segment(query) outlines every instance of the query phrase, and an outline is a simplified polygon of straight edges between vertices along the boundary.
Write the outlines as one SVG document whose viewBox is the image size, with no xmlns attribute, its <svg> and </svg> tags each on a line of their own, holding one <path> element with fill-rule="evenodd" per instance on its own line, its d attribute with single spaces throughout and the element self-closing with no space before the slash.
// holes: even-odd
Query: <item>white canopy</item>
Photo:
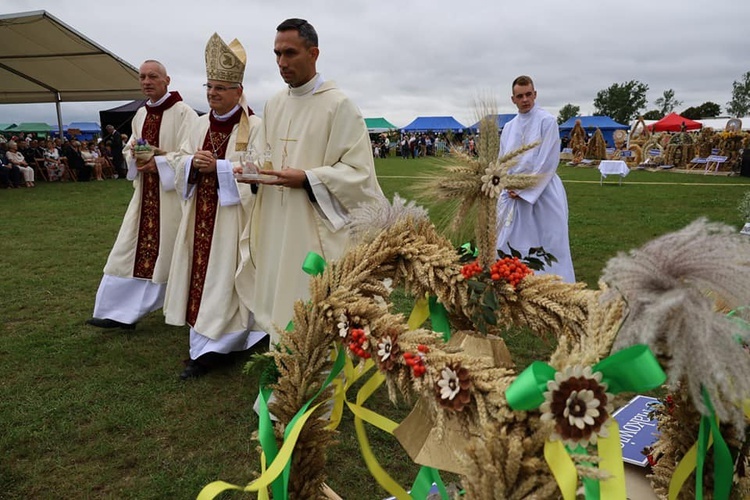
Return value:
<svg viewBox="0 0 750 500">
<path fill-rule="evenodd" d="M 717 131 L 725 130 L 726 125 L 730 118 L 728 117 L 721 117 L 717 118 L 700 119 L 696 121 L 703 123 L 703 127 L 709 127 Z M 741 117 L 742 125 L 742 130 L 750 130 L 750 117 Z"/>
<path fill-rule="evenodd" d="M 59 126 L 62 127 L 59 102 L 129 100 L 143 98 L 139 85 L 138 70 L 45 11 L 39 11 L 0 15 L 0 104 L 53 102 L 57 104 Z"/>
</svg>

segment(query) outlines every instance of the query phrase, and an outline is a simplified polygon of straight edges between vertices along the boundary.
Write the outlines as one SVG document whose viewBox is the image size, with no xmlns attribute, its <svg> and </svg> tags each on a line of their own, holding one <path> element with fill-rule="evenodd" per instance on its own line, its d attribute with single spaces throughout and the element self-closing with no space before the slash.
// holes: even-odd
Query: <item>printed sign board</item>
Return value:
<svg viewBox="0 0 750 500">
<path fill-rule="evenodd" d="M 614 412 L 613 416 L 618 423 L 623 460 L 624 462 L 645 467 L 648 462 L 647 457 L 641 452 L 646 448 L 652 446 L 658 438 L 657 421 L 648 417 L 653 410 L 652 405 L 660 401 L 656 398 L 639 395 L 633 398 L 624 406 Z"/>
</svg>

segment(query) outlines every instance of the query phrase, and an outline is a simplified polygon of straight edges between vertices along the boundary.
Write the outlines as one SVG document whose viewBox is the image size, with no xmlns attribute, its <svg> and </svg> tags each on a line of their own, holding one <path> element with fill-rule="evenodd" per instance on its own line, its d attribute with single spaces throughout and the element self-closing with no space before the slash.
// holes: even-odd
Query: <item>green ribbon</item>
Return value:
<svg viewBox="0 0 750 500">
<path fill-rule="evenodd" d="M 506 391 L 506 400 L 511 408 L 518 411 L 528 411 L 539 407 L 544 401 L 544 393 L 546 390 L 548 381 L 554 379 L 556 370 L 545 362 L 535 361 L 525 369 L 509 387 Z"/>
<path fill-rule="evenodd" d="M 302 266 L 302 270 L 309 275 L 314 276 L 322 274 L 326 266 L 326 263 L 322 256 L 314 252 L 308 252 L 303 262 Z"/>
<path fill-rule="evenodd" d="M 713 437 L 714 457 L 714 500 L 725 500 L 729 498 L 732 485 L 734 466 L 729 448 L 721 434 L 716 415 L 710 398 L 704 386 L 702 392 L 704 402 L 709 410 L 710 415 L 701 417 L 699 429 L 696 465 L 696 499 L 703 500 L 703 472 L 706 456 L 709 446 L 709 437 Z"/>
<path fill-rule="evenodd" d="M 440 494 L 443 500 L 447 500 L 450 498 L 438 470 L 432 467 L 422 466 L 414 482 L 410 491 L 411 498 L 415 500 L 423 500 L 427 498 L 434 482 L 437 486 Z"/>
<path fill-rule="evenodd" d="M 593 478 L 583 476 L 582 481 L 584 488 L 584 497 L 588 500 L 600 500 L 600 492 L 599 481 Z M 565 448 L 569 454 L 586 455 L 588 454 L 586 448 L 580 445 L 573 449 L 566 445 Z M 593 464 L 589 462 L 582 462 L 581 465 L 589 467 L 593 467 Z"/>
<path fill-rule="evenodd" d="M 326 266 L 326 263 L 322 256 L 310 250 L 303 261 L 302 269 L 305 273 L 311 276 L 322 274 Z M 285 329 L 288 333 L 294 329 L 294 324 L 292 320 L 290 320 Z"/>
<path fill-rule="evenodd" d="M 477 257 L 478 255 L 478 248 L 474 248 L 472 251 L 472 246 L 471 242 L 466 242 L 460 246 L 460 250 L 461 248 L 464 254 L 474 255 L 472 256 Z"/>
<path fill-rule="evenodd" d="M 711 445 L 709 440 L 713 439 L 714 479 L 714 488 L 713 495 L 716 500 L 725 500 L 729 498 L 732 486 L 734 466 L 729 448 L 721 433 L 718 421 L 709 395 L 706 389 L 702 386 L 702 394 L 704 402 L 709 411 L 709 415 L 701 416 L 698 434 L 695 477 L 696 499 L 703 500 L 703 473 L 707 452 Z M 744 306 L 728 312 L 727 316 L 741 326 L 745 328 L 750 327 L 748 323 L 739 317 L 734 317 L 738 311 L 745 309 Z M 736 339 L 741 342 L 741 338 Z"/>
<path fill-rule="evenodd" d="M 607 383 L 609 392 L 616 393 L 627 391 L 639 392 L 652 389 L 664 383 L 667 378 L 648 346 L 639 344 L 618 352 L 606 358 L 592 367 L 593 372 L 601 372 L 603 381 Z M 521 373 L 506 391 L 506 400 L 512 409 L 520 411 L 527 411 L 536 408 L 544 402 L 544 393 L 547 388 L 547 382 L 554 379 L 556 370 L 545 362 L 535 361 Z"/>
<path fill-rule="evenodd" d="M 266 464 L 271 464 L 278 454 L 278 449 L 268 408 L 268 400 L 272 391 L 266 387 L 261 387 L 259 393 L 259 419 L 258 434 L 261 447 L 265 456 Z M 276 478 L 271 485 L 273 498 L 284 498 L 285 489 L 280 478 Z"/>
<path fill-rule="evenodd" d="M 428 301 L 430 317 L 433 331 L 438 332 L 443 334 L 443 340 L 446 342 L 451 338 L 451 328 L 446 309 L 442 304 L 438 302 L 436 296 L 430 296 Z"/>
<path fill-rule="evenodd" d="M 608 385 L 608 392 L 615 393 L 627 391 L 638 392 L 650 390 L 663 384 L 666 380 L 666 376 L 649 347 L 643 344 L 638 344 L 626 349 L 619 351 L 593 366 L 593 371 L 602 373 L 603 379 Z"/>
<path fill-rule="evenodd" d="M 278 452 L 276 441 L 267 403 L 272 391 L 265 387 L 261 386 L 259 392 L 259 440 L 268 465 L 272 463 Z M 298 411 L 287 426 L 284 437 L 286 439 L 297 420 L 304 414 L 312 403 L 340 372 L 344 365 L 345 357 L 343 350 L 340 350 L 332 371 L 316 394 Z M 308 252 L 302 264 L 302 270 L 309 275 L 313 276 L 322 274 L 326 265 L 325 259 L 315 252 Z M 273 499 L 288 500 L 288 485 L 290 474 L 291 460 L 286 465 L 281 476 L 272 483 Z M 284 331 L 291 332 L 294 328 L 294 323 L 290 320 Z"/>
<path fill-rule="evenodd" d="M 727 313 L 727 317 L 731 319 L 735 323 L 744 329 L 750 330 L 750 323 L 738 316 L 736 316 L 737 312 L 747 309 L 747 306 L 741 306 Z M 745 342 L 741 335 L 735 335 L 735 340 L 742 346 Z"/>
<path fill-rule="evenodd" d="M 344 367 L 346 356 L 344 349 L 339 349 L 337 357 L 329 374 L 316 394 L 305 403 L 290 421 L 285 430 L 284 437 L 286 439 L 300 417 L 307 411 L 310 406 L 338 375 Z M 286 465 L 282 474 L 282 481 L 284 489 L 284 496 L 280 498 L 284 500 L 288 500 L 288 486 L 291 468 L 291 459 Z"/>
<path fill-rule="evenodd" d="M 607 383 L 609 393 L 616 393 L 627 391 L 639 392 L 652 389 L 661 385 L 666 381 L 666 375 L 647 345 L 638 344 L 618 352 L 606 358 L 592 367 L 592 372 L 601 372 L 603 382 Z M 508 404 L 513 410 L 528 411 L 539 407 L 544 401 L 544 395 L 549 381 L 554 379 L 556 370 L 546 363 L 537 361 L 528 366 L 508 388 L 505 394 Z M 599 481 L 583 477 L 584 490 L 587 499 L 599 499 Z M 568 453 L 586 454 L 585 448 L 579 446 L 573 450 L 567 447 Z"/>
</svg>

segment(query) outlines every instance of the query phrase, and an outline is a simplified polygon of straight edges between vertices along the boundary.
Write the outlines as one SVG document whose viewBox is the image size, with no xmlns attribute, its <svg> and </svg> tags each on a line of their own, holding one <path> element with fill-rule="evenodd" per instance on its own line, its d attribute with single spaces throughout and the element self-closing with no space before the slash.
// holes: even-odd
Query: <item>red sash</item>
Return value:
<svg viewBox="0 0 750 500">
<path fill-rule="evenodd" d="M 213 237 L 217 211 L 219 207 L 218 198 L 218 179 L 215 173 L 205 175 L 198 172 L 195 176 L 196 182 L 195 195 L 195 216 L 193 240 L 193 255 L 186 318 L 186 322 L 193 328 L 197 320 L 204 288 Z M 226 121 L 215 120 L 212 112 L 209 117 L 210 125 L 201 148 L 203 150 L 213 151 L 218 159 L 225 159 L 227 147 L 232 130 L 235 124 L 239 123 L 243 111 L 241 108 Z"/>
<path fill-rule="evenodd" d="M 149 173 L 141 172 L 141 203 L 138 235 L 133 273 L 133 277 L 148 279 L 152 279 L 154 270 L 158 256 L 160 236 L 160 201 L 159 178 L 158 173 Z M 154 147 L 158 147 L 160 130 L 164 111 L 170 108 L 182 99 L 178 92 L 172 92 L 166 100 L 158 106 L 146 106 L 147 113 L 141 133 L 141 137 Z"/>
</svg>

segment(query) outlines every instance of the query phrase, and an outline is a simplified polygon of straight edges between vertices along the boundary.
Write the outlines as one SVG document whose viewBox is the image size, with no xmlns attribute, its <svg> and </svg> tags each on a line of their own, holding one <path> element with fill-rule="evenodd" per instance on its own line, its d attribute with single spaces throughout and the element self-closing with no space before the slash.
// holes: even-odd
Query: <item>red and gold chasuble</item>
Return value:
<svg viewBox="0 0 750 500">
<path fill-rule="evenodd" d="M 146 172 L 140 172 L 141 178 L 141 204 L 138 235 L 133 273 L 134 278 L 152 279 L 159 251 L 160 221 L 160 193 L 158 173 Z M 182 99 L 178 92 L 171 92 L 168 98 L 158 106 L 146 106 L 147 114 L 141 132 L 141 138 L 146 140 L 151 147 L 158 147 L 161 123 L 164 112 Z"/>
<path fill-rule="evenodd" d="M 218 179 L 216 173 L 203 174 L 191 167 L 188 183 L 196 184 L 195 195 L 195 212 L 193 256 L 188 301 L 186 315 L 186 322 L 191 326 L 195 325 L 199 312 L 210 254 L 218 205 Z M 243 109 L 239 108 L 227 121 L 219 121 L 214 118 L 213 113 L 209 114 L 210 126 L 203 143 L 201 150 L 212 151 L 217 159 L 225 159 L 228 141 L 235 124 L 239 123 Z"/>
</svg>

